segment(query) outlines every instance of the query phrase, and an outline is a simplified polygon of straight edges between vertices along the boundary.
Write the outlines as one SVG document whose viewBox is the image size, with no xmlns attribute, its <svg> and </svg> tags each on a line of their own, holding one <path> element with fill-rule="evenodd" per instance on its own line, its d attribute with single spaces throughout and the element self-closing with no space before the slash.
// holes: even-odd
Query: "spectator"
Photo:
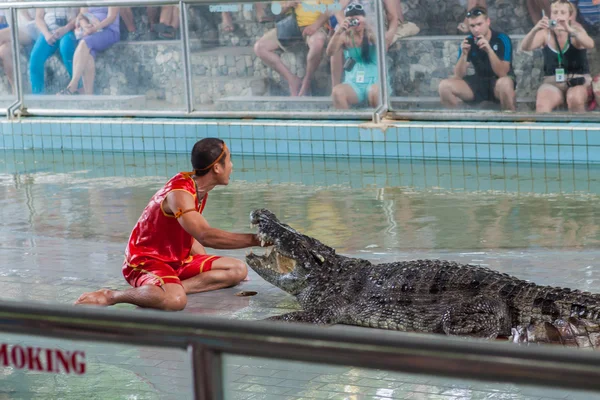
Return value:
<svg viewBox="0 0 600 400">
<path fill-rule="evenodd" d="M 527 6 L 530 17 L 533 24 L 535 26 L 544 15 L 550 15 L 550 8 L 551 0 L 527 0 Z"/>
<path fill-rule="evenodd" d="M 552 27 L 548 16 L 543 17 L 524 38 L 521 44 L 521 50 L 526 51 L 542 48 L 544 60 L 544 80 L 537 92 L 536 111 L 542 113 L 547 113 L 566 102 L 569 111 L 576 112 L 584 112 L 588 99 L 591 79 L 586 50 L 594 47 L 594 42 L 579 23 L 572 21 L 575 10 L 573 5 L 567 0 L 555 0 L 551 6 L 551 13 Z"/>
<path fill-rule="evenodd" d="M 574 18 L 578 23 L 582 25 L 586 32 L 590 35 L 596 36 L 600 34 L 600 2 L 597 0 L 569 0 L 574 6 Z"/>
<path fill-rule="evenodd" d="M 411 22 L 405 22 L 402 12 L 401 0 L 383 0 L 387 23 L 385 37 L 387 49 L 400 38 L 416 35 L 419 31 L 417 25 Z M 332 88 L 341 83 L 343 72 L 343 67 L 344 61 L 343 52 L 339 51 L 330 58 L 332 82 Z M 344 17 L 343 11 L 350 2 L 350 0 L 340 0 L 341 11 L 337 13 L 330 19 L 332 28 L 336 27 L 338 22 L 343 21 Z M 361 4 L 364 9 L 366 15 L 374 16 L 374 8 L 372 2 L 367 0 L 359 0 L 352 3 Z"/>
<path fill-rule="evenodd" d="M 129 40 L 133 41 L 137 40 L 141 37 L 141 33 L 137 29 L 135 24 L 134 17 L 131 7 L 120 7 L 119 12 L 121 18 L 124 24 L 126 29 L 126 33 L 122 32 L 120 33 L 125 34 L 124 40 Z"/>
<path fill-rule="evenodd" d="M 162 6 L 160 12 L 159 23 L 155 25 L 155 30 L 157 33 L 159 38 L 167 40 L 173 40 L 177 38 L 177 33 L 180 25 L 179 10 L 179 6 Z"/>
<path fill-rule="evenodd" d="M 11 34 L 11 30 L 6 23 L 6 27 L 0 28 L 0 61 L 3 65 L 4 71 L 10 84 L 12 93 L 15 93 L 14 80 L 12 43 Z M 35 9 L 22 9 L 18 11 L 18 25 L 19 33 L 18 38 L 20 44 L 25 46 L 31 44 L 37 39 L 39 32 L 35 23 Z"/>
<path fill-rule="evenodd" d="M 45 89 L 45 61 L 58 50 L 67 71 L 70 77 L 72 76 L 73 58 L 76 46 L 76 39 L 73 31 L 77 14 L 77 10 L 73 8 L 44 8 L 36 10 L 36 25 L 40 33 L 33 47 L 30 58 L 29 71 L 32 93 L 37 94 L 44 93 Z"/>
<path fill-rule="evenodd" d="M 515 91 L 516 81 L 512 66 L 512 47 L 510 38 L 506 34 L 490 29 L 491 23 L 486 9 L 477 7 L 467 12 L 467 17 L 471 35 L 464 39 L 459 50 L 458 61 L 454 69 L 454 76 L 441 82 L 439 86 L 439 92 L 442 104 L 447 107 L 457 107 L 461 102 L 478 103 L 485 101 L 500 102 L 502 110 L 515 110 Z M 474 75 L 465 76 L 469 62 L 471 63 L 475 71 Z"/>
<path fill-rule="evenodd" d="M 366 21 L 366 15 L 363 5 L 356 3 L 350 3 L 344 10 L 345 19 L 340 22 L 327 48 L 327 55 L 333 57 L 338 53 L 343 52 L 346 60 L 344 82 L 333 87 L 332 96 L 334 107 L 340 109 L 348 109 L 350 106 L 367 102 L 370 107 L 377 107 L 379 99 L 378 70 L 376 44 L 376 35 Z"/>
<path fill-rule="evenodd" d="M 93 94 L 93 88 L 95 76 L 95 59 L 98 52 L 102 52 L 110 47 L 120 39 L 119 15 L 119 7 L 91 7 L 89 8 L 82 8 L 77 18 L 77 29 L 83 29 L 83 36 L 78 45 L 73 58 L 73 75 L 71 80 L 67 87 L 60 92 L 60 94 L 75 94 L 78 87 L 79 80 L 83 78 L 83 89 L 85 94 Z M 94 16 L 93 20 L 89 15 Z"/>
<path fill-rule="evenodd" d="M 467 6 L 467 10 L 470 10 L 475 8 L 479 8 L 487 10 L 486 0 L 468 0 Z M 457 28 L 460 33 L 469 33 L 470 31 L 467 17 L 465 17 L 463 21 L 464 22 L 459 23 L 458 27 Z"/>
<path fill-rule="evenodd" d="M 286 52 L 286 48 L 279 40 L 278 28 L 270 30 L 254 44 L 254 50 L 256 54 L 262 61 L 281 75 L 287 81 L 291 96 L 301 96 L 309 94 L 311 81 L 313 75 L 321 61 L 323 51 L 327 37 L 327 33 L 324 27 L 329 18 L 329 12 L 314 11 L 310 8 L 316 8 L 320 5 L 333 4 L 333 0 L 308 0 L 301 3 L 294 1 L 283 3 L 282 13 L 294 9 L 297 26 L 309 49 L 307 56 L 306 72 L 303 80 L 293 74 L 283 63 L 276 51 L 280 49 Z M 285 46 L 290 45 L 286 41 Z"/>
</svg>

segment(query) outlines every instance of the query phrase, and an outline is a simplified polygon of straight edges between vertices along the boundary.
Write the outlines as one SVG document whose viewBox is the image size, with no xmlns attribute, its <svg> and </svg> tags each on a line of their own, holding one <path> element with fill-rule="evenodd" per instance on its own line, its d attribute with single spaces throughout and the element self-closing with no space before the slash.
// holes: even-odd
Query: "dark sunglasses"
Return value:
<svg viewBox="0 0 600 400">
<path fill-rule="evenodd" d="M 467 18 L 473 17 L 477 17 L 482 15 L 486 15 L 487 14 L 485 10 L 479 9 L 474 9 L 467 12 L 466 15 Z"/>
<path fill-rule="evenodd" d="M 362 5 L 360 4 L 350 4 L 345 8 L 345 12 L 351 11 L 353 10 L 364 11 L 364 9 Z"/>
</svg>

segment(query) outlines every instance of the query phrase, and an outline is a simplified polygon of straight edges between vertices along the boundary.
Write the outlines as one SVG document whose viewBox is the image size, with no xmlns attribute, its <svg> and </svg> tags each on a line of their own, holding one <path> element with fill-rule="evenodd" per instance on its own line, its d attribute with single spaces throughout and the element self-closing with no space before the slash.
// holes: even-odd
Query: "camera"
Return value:
<svg viewBox="0 0 600 400">
<path fill-rule="evenodd" d="M 567 86 L 569 87 L 573 87 L 585 84 L 585 78 L 583 77 L 575 77 L 577 78 L 572 78 L 567 81 Z"/>
<path fill-rule="evenodd" d="M 555 20 L 550 20 L 549 23 L 550 27 L 552 28 L 556 26 L 557 25 L 557 21 Z"/>
<path fill-rule="evenodd" d="M 352 19 L 351 21 L 350 19 L 349 25 L 350 27 L 357 26 L 358 26 L 360 22 L 359 21 L 358 19 Z"/>
<path fill-rule="evenodd" d="M 346 72 L 347 70 L 347 72 L 352 70 L 356 63 L 356 61 L 354 58 L 350 57 L 345 60 L 344 65 L 343 67 Z"/>
</svg>

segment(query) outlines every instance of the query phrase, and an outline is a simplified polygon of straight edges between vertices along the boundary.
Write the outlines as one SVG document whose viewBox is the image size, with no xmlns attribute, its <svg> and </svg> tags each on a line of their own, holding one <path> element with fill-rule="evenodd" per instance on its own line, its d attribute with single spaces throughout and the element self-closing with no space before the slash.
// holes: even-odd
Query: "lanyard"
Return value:
<svg viewBox="0 0 600 400">
<path fill-rule="evenodd" d="M 569 37 L 567 37 L 567 40 L 565 44 L 564 49 L 561 50 L 559 42 L 557 37 L 556 32 L 552 31 L 558 51 L 557 57 L 558 59 L 559 68 L 563 68 L 563 62 L 564 52 L 566 52 L 569 46 Z"/>
</svg>

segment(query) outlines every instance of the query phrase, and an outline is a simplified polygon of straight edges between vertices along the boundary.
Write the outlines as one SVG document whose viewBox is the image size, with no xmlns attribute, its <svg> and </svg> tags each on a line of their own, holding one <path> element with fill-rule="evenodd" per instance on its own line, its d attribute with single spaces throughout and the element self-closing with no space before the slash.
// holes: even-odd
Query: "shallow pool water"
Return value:
<svg viewBox="0 0 600 400">
<path fill-rule="evenodd" d="M 269 208 L 289 225 L 336 248 L 338 252 L 379 262 L 428 257 L 438 257 L 484 265 L 541 283 L 598 291 L 600 244 L 600 166 L 578 165 L 573 166 L 452 162 L 273 157 L 235 157 L 232 183 L 211 192 L 204 215 L 213 226 L 233 231 L 250 232 L 248 215 L 254 208 Z M 127 288 L 120 272 L 124 247 L 132 227 L 152 194 L 176 172 L 189 169 L 188 156 L 162 153 L 133 154 L 121 153 L 5 151 L 0 154 L 0 204 L 3 213 L 0 228 L 0 298 L 71 303 L 83 292 L 101 287 Z M 375 373 L 350 368 L 339 370 L 333 368 L 327 380 L 316 366 L 297 383 L 289 382 L 282 370 L 299 377 L 298 367 L 234 358 L 228 367 L 232 398 L 250 398 L 258 393 L 270 393 L 276 398 L 319 398 L 329 391 L 343 397 L 347 385 L 349 393 L 388 398 L 421 393 L 410 398 L 486 398 L 487 394 L 502 393 L 507 398 L 531 398 L 554 397 L 549 393 L 522 391 L 504 385 L 489 389 L 412 378 L 387 375 L 378 378 Z M 251 274 L 251 280 L 241 286 L 260 293 L 247 299 L 233 296 L 240 288 L 192 296 L 185 312 L 243 319 L 257 319 L 295 309 L 296 300 Z M 157 393 L 165 394 L 156 382 L 166 379 L 145 364 L 135 366 L 139 353 L 131 354 L 126 368 L 152 382 Z M 124 389 L 123 396 L 143 389 L 149 398 L 153 392 L 140 382 L 137 389 Z M 243 257 L 243 249 L 216 253 Z M 333 379 L 350 379 L 346 385 L 333 385 Z M 267 373 L 272 380 L 261 380 Z M 391 388 L 390 380 L 399 384 Z"/>
</svg>

